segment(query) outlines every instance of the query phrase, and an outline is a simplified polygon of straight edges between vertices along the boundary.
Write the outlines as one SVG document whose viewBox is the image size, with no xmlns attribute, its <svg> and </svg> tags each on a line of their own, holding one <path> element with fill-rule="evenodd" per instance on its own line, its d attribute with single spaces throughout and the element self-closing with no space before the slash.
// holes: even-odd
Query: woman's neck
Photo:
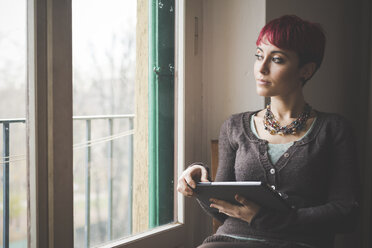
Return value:
<svg viewBox="0 0 372 248">
<path fill-rule="evenodd" d="M 303 94 L 296 94 L 295 96 L 291 97 L 285 97 L 285 98 L 277 96 L 271 98 L 270 106 L 271 110 L 275 117 L 279 122 L 286 122 L 298 117 L 304 110 L 305 102 Z"/>
</svg>

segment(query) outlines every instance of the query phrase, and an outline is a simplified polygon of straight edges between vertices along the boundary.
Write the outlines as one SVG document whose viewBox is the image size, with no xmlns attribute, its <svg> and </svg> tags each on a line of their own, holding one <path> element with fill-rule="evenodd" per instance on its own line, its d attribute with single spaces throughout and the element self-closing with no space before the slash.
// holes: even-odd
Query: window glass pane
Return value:
<svg viewBox="0 0 372 248">
<path fill-rule="evenodd" d="M 0 208 L 1 221 L 0 226 L 0 246 L 3 247 L 9 242 L 10 247 L 27 247 L 27 189 L 26 126 L 25 122 L 26 114 L 26 0 L 0 0 L 0 149 L 1 153 L 0 158 L 1 177 Z"/>
<path fill-rule="evenodd" d="M 74 156 L 74 227 L 75 247 L 92 247 L 113 240 L 130 235 L 132 231 L 132 187 L 134 98 L 136 54 L 136 0 L 109 0 L 105 1 L 91 0 L 76 0 L 72 2 L 73 20 L 73 60 Z"/>
<path fill-rule="evenodd" d="M 174 0 L 166 0 L 162 2 L 138 0 L 111 0 L 107 1 L 89 0 L 73 0 L 72 4 L 73 18 L 73 32 L 74 140 L 74 215 L 75 247 L 92 247 L 174 221 L 174 186 L 173 182 L 174 152 L 174 125 Z M 151 18 L 147 15 L 150 2 L 153 9 Z M 137 7 L 138 3 L 145 5 Z"/>
</svg>

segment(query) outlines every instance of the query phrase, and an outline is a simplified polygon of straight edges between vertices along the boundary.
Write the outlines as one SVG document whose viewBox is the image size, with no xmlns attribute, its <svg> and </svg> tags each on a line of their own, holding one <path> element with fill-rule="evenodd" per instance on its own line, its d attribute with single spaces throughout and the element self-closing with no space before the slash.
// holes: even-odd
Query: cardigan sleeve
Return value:
<svg viewBox="0 0 372 248">
<path fill-rule="evenodd" d="M 215 181 L 236 181 L 235 172 L 234 166 L 235 166 L 236 151 L 237 149 L 233 144 L 230 138 L 230 134 L 232 131 L 230 124 L 231 118 L 225 121 L 222 125 L 220 129 L 220 133 L 218 143 L 218 148 L 219 154 L 218 158 L 219 163 Z"/>
<path fill-rule="evenodd" d="M 314 229 L 318 232 L 326 231 L 336 233 L 341 233 L 353 230 L 356 224 L 359 206 L 357 193 L 359 185 L 357 159 L 354 138 L 350 127 L 346 121 L 340 120 L 334 129 L 335 134 L 332 135 L 333 139 L 330 146 L 329 155 L 331 158 L 331 167 L 328 190 L 328 200 L 322 205 L 304 208 L 293 209 L 286 214 L 274 212 L 262 208 L 256 216 L 251 221 L 251 226 L 257 229 L 282 231 L 286 231 L 290 230 L 304 233 L 309 232 L 314 233 Z"/>
</svg>

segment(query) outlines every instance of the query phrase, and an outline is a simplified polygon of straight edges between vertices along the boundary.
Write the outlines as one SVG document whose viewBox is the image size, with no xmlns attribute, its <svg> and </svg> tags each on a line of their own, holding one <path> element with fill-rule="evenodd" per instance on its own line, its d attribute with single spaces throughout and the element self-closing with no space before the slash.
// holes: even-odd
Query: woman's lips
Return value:
<svg viewBox="0 0 372 248">
<path fill-rule="evenodd" d="M 268 81 L 262 80 L 257 80 L 257 84 L 262 85 L 267 85 L 272 84 Z"/>
</svg>

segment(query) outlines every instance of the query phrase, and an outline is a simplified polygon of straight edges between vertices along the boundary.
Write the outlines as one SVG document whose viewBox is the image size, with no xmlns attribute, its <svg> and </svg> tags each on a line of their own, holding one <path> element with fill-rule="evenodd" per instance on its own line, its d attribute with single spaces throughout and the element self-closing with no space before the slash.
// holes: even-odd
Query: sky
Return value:
<svg viewBox="0 0 372 248">
<path fill-rule="evenodd" d="M 136 16 L 136 0 L 76 0 L 72 2 L 73 28 L 73 53 L 75 66 L 82 66 L 91 59 L 91 50 L 93 47 L 95 57 L 99 60 L 104 59 L 106 51 L 113 47 L 112 46 L 112 37 L 115 33 L 118 40 L 126 36 L 131 35 L 135 40 Z M 120 54 L 117 54 L 117 58 L 120 58 Z M 89 68 L 85 68 L 85 70 L 89 70 Z"/>
<path fill-rule="evenodd" d="M 0 0 L 0 88 L 6 88 L 8 84 L 14 84 L 17 88 L 24 87 L 26 78 L 26 73 L 25 69 L 26 63 L 26 29 L 25 31 L 26 23 L 26 0 Z"/>
<path fill-rule="evenodd" d="M 73 30 L 73 50 L 74 64 L 82 66 L 91 58 L 91 48 L 97 48 L 94 53 L 98 60 L 102 59 L 112 44 L 112 34 L 116 33 L 119 38 L 126 35 L 131 35 L 135 37 L 136 13 L 136 0 L 72 0 Z M 12 83 L 22 88 L 25 83 L 25 73 L 19 73 L 25 71 L 26 61 L 26 0 L 0 0 L 0 87 L 4 87 L 8 83 Z M 8 67 L 6 71 L 7 75 L 2 74 L 1 68 Z M 13 63 L 17 65 L 9 69 L 9 65 Z M 89 68 L 84 69 L 89 71 Z"/>
</svg>

